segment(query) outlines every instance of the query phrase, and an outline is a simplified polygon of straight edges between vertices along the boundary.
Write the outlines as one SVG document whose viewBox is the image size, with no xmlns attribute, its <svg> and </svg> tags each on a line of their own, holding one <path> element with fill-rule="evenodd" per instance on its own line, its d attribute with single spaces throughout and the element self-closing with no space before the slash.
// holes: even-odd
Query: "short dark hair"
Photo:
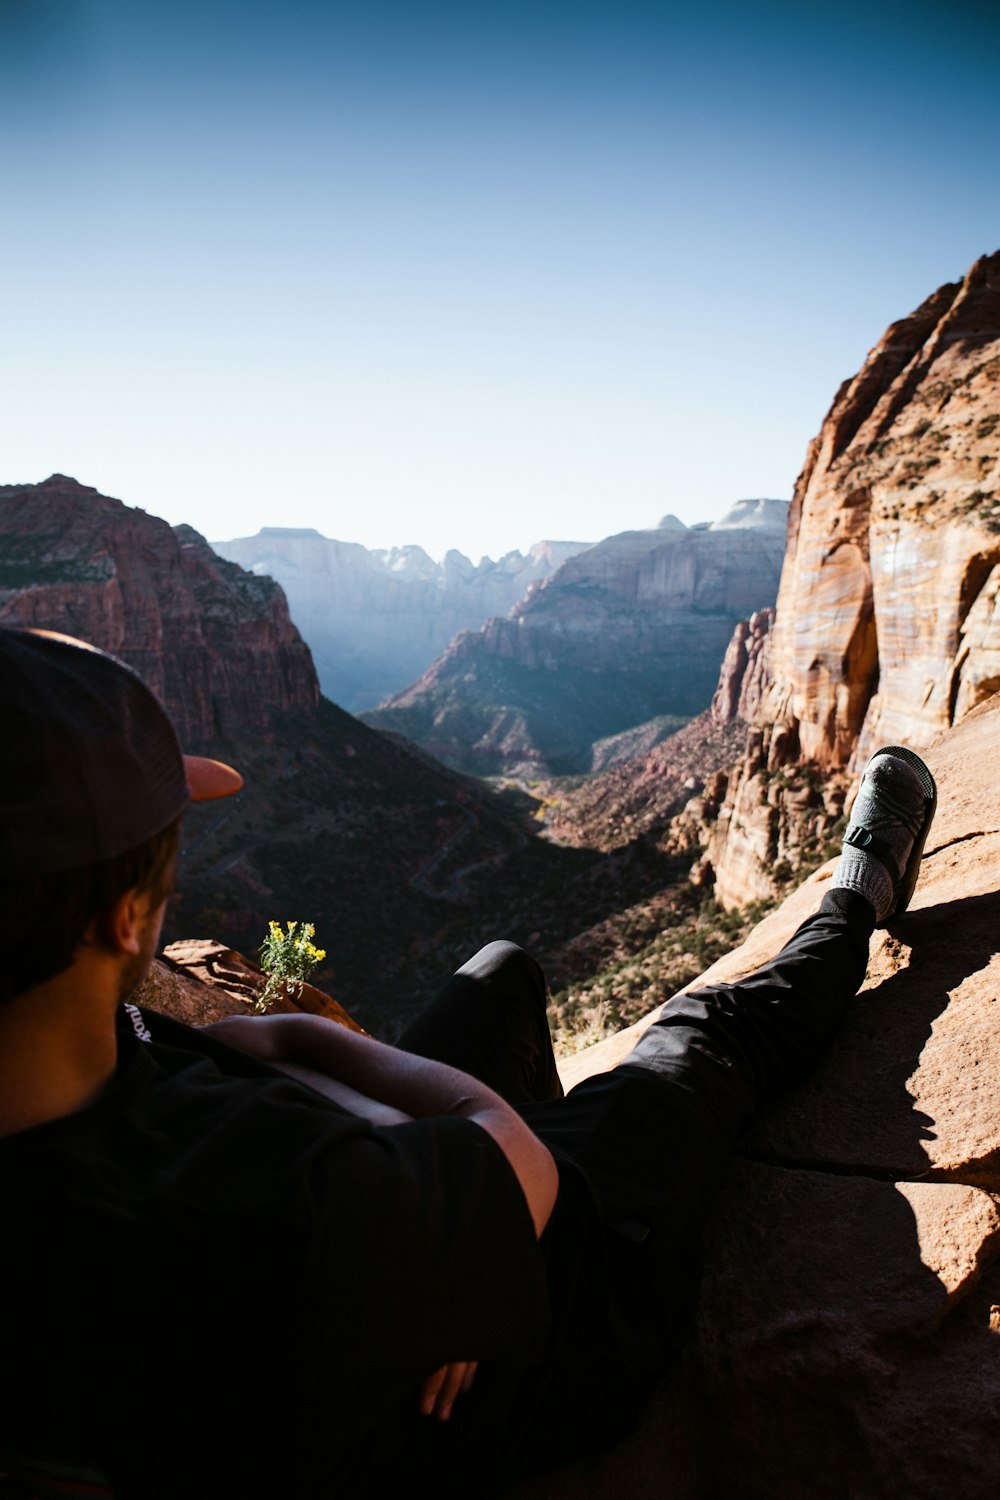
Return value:
<svg viewBox="0 0 1000 1500">
<path fill-rule="evenodd" d="M 128 891 L 152 892 L 157 905 L 168 897 L 172 889 L 180 825 L 179 817 L 158 833 L 130 850 L 86 867 L 40 875 L 0 878 L 0 1004 L 11 1000 L 69 968 L 92 919 L 109 910 Z"/>
</svg>

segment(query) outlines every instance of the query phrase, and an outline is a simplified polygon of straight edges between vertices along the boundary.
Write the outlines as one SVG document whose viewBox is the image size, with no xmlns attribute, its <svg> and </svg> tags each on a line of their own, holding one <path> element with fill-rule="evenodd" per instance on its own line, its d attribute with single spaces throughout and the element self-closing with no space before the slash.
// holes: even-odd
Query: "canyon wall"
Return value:
<svg viewBox="0 0 1000 1500">
<path fill-rule="evenodd" d="M 479 632 L 461 635 L 418 681 L 366 718 L 366 722 L 404 734 L 447 763 L 477 774 L 578 772 L 592 768 L 597 743 L 659 716 L 691 718 L 709 706 L 735 624 L 774 602 L 784 549 L 787 507 L 783 501 L 743 501 L 717 523 L 689 528 L 669 516 L 655 530 L 623 532 L 570 559 L 546 582 L 532 589 L 507 618 L 489 620 Z"/>
<path fill-rule="evenodd" d="M 775 612 L 767 608 L 737 623 L 723 658 L 716 690 L 709 707 L 681 728 L 665 734 L 660 719 L 618 736 L 623 754 L 597 773 L 560 788 L 544 805 L 547 835 L 557 843 L 607 851 L 625 847 L 637 839 L 653 841 L 661 850 L 682 853 L 704 842 L 704 828 L 715 819 L 727 784 L 727 772 L 743 749 L 748 724 L 769 684 L 769 634 Z M 710 878 L 700 862 L 693 873 L 697 884 Z"/>
<path fill-rule="evenodd" d="M 720 898 L 729 905 L 774 893 L 774 868 L 795 859 L 805 834 L 817 838 L 841 816 L 848 784 L 877 744 L 902 741 L 920 750 L 1000 686 L 1000 253 L 978 260 L 963 281 L 943 286 L 912 314 L 891 326 L 853 379 L 844 383 L 809 451 L 794 493 L 770 655 L 773 683 L 761 700 L 743 760 L 732 776 L 708 847 Z M 801 778 L 803 764 L 823 779 L 823 795 Z"/>
<path fill-rule="evenodd" d="M 267 527 L 252 537 L 212 543 L 218 553 L 259 575 L 271 575 L 286 591 L 293 620 L 311 647 L 324 695 L 353 712 L 372 708 L 416 679 L 458 633 L 478 629 L 491 617 L 506 614 L 529 590 L 588 543 L 539 541 L 525 555 L 516 550 L 495 561 L 485 556 L 478 565 L 454 549 L 438 564 L 418 545 L 379 551 L 325 537 L 313 529 Z"/>
<path fill-rule="evenodd" d="M 191 750 L 269 726 L 272 715 L 316 708 L 320 692 L 308 649 L 290 620 L 284 594 L 270 579 L 256 578 L 216 556 L 202 537 L 189 526 L 175 527 L 65 476 L 55 475 L 40 484 L 0 486 L 0 622 L 60 630 L 114 653 L 136 669 L 164 702 L 186 747 Z"/>
</svg>

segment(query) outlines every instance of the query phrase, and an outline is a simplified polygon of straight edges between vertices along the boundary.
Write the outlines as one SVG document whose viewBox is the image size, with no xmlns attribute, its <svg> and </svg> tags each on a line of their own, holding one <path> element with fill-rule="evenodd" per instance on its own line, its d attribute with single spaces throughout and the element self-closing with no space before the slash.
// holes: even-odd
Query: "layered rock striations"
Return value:
<svg viewBox="0 0 1000 1500">
<path fill-rule="evenodd" d="M 985 620 L 968 618 L 1000 560 L 1000 264 L 999 254 L 976 263 L 963 282 L 942 287 L 911 316 L 891 326 L 855 378 L 842 387 L 809 453 L 795 493 L 773 645 L 774 688 L 765 711 L 774 720 L 796 725 L 802 755 L 823 764 L 842 765 L 880 739 L 903 738 L 917 745 L 927 743 L 1000 683 L 983 658 Z"/>
<path fill-rule="evenodd" d="M 218 553 L 259 575 L 270 575 L 284 587 L 294 620 L 311 647 L 324 694 L 352 712 L 372 708 L 417 678 L 459 632 L 479 629 L 488 618 L 507 613 L 529 590 L 588 543 L 539 541 L 525 555 L 516 550 L 495 561 L 485 556 L 477 565 L 454 549 L 438 564 L 418 545 L 379 551 L 328 538 L 313 529 L 268 527 L 251 537 L 212 543 Z"/>
<path fill-rule="evenodd" d="M 775 615 L 773 608 L 756 612 L 747 620 L 738 622 L 723 658 L 717 687 L 708 711 L 711 721 L 721 726 L 737 719 L 752 721 L 759 712 L 763 698 L 771 684 L 770 647 Z"/>
<path fill-rule="evenodd" d="M 270 579 L 256 578 L 216 556 L 202 537 L 189 526 L 176 527 L 64 476 L 55 475 L 40 484 L 0 486 L 0 622 L 60 630 L 113 652 L 138 670 L 167 707 L 187 748 L 194 750 L 268 726 L 273 715 L 315 709 L 320 695 L 308 648 L 290 621 L 284 594 Z"/>
<path fill-rule="evenodd" d="M 691 718 L 709 705 L 735 624 L 774 601 L 784 548 L 787 507 L 780 501 L 745 501 L 715 525 L 688 528 L 669 516 L 654 530 L 619 533 L 571 559 L 503 619 L 491 619 L 478 633 L 461 635 L 415 684 L 396 696 L 365 721 L 403 733 L 449 764 L 478 773 L 560 773 L 591 769 L 596 743 L 661 715 Z"/>
<path fill-rule="evenodd" d="M 825 818 L 832 826 L 842 811 L 847 784 L 878 743 L 901 741 L 920 749 L 1000 686 L 1000 253 L 977 261 L 963 281 L 943 286 L 914 313 L 891 326 L 855 378 L 844 383 L 807 455 L 793 498 L 771 653 L 773 684 L 761 702 L 744 759 L 731 780 L 709 850 L 720 897 L 730 905 L 774 892 L 773 868 L 795 862 L 803 836 Z M 803 762 L 824 778 L 824 801 L 801 780 Z"/>
</svg>

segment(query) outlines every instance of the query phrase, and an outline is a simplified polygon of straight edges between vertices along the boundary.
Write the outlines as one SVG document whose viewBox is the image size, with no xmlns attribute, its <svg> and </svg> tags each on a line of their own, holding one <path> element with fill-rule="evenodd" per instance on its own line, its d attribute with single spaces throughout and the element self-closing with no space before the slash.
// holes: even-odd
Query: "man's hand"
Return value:
<svg viewBox="0 0 1000 1500">
<path fill-rule="evenodd" d="M 446 1421 L 450 1416 L 454 1402 L 458 1394 L 467 1394 L 471 1389 L 478 1365 L 477 1361 L 451 1363 L 443 1366 L 424 1381 L 420 1395 L 420 1410 L 424 1416 L 434 1416 L 440 1421 Z"/>
</svg>

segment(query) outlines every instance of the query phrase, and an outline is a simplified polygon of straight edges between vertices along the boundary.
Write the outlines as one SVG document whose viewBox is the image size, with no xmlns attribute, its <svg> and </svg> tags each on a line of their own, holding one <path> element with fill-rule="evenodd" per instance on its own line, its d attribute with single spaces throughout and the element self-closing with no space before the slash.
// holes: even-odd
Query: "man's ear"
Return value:
<svg viewBox="0 0 1000 1500">
<path fill-rule="evenodd" d="M 137 956 L 141 953 L 144 924 L 149 914 L 149 893 L 133 889 L 126 892 L 109 908 L 95 918 L 92 925 L 94 938 L 115 953 L 125 956 Z"/>
</svg>

